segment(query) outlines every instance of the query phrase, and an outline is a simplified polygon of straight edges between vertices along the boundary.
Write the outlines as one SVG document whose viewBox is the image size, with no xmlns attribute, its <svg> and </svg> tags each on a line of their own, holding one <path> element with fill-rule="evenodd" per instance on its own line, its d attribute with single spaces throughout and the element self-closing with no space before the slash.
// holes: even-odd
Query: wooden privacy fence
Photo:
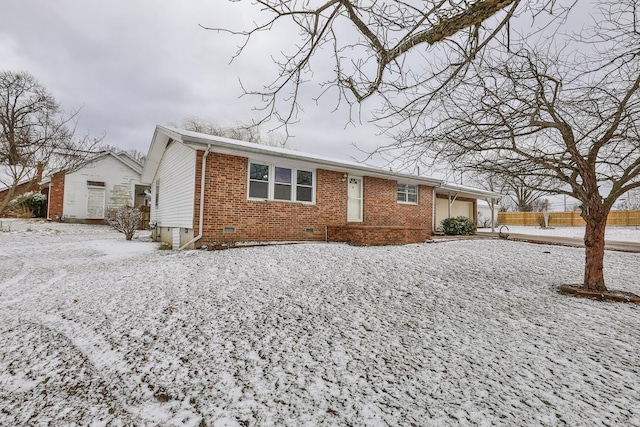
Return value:
<svg viewBox="0 0 640 427">
<path fill-rule="evenodd" d="M 538 226 L 544 223 L 544 217 L 542 212 L 498 212 L 498 223 L 504 225 L 515 225 Z M 610 211 L 606 225 L 611 226 L 640 226 L 640 211 Z M 549 214 L 549 226 L 584 226 L 585 222 L 580 215 L 580 212 L 557 212 L 551 211 Z"/>
</svg>

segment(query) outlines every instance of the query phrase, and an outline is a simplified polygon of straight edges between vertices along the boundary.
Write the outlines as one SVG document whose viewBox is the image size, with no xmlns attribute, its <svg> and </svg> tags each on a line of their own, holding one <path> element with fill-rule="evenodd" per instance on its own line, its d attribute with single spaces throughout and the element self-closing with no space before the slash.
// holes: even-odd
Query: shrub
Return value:
<svg viewBox="0 0 640 427">
<path fill-rule="evenodd" d="M 125 234 L 126 241 L 132 239 L 142 220 L 143 215 L 141 211 L 137 208 L 126 206 L 122 206 L 117 209 L 109 211 L 108 223 L 116 230 Z"/>
<path fill-rule="evenodd" d="M 470 235 L 475 234 L 476 228 L 476 224 L 472 220 L 468 218 L 463 216 L 452 218 L 447 218 L 441 221 L 441 225 L 443 230 L 446 235 Z"/>
<path fill-rule="evenodd" d="M 17 197 L 15 200 L 17 210 L 21 217 L 34 217 L 41 218 L 46 216 L 47 204 L 47 198 L 44 194 L 37 192 L 27 192 Z"/>
</svg>

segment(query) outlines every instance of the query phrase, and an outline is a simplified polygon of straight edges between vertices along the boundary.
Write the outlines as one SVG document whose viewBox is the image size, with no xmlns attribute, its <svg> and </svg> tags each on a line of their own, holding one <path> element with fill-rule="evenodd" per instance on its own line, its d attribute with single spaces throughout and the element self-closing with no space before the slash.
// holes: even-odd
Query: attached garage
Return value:
<svg viewBox="0 0 640 427">
<path fill-rule="evenodd" d="M 474 207 L 476 203 L 473 201 L 454 199 L 450 201 L 448 198 L 438 197 L 436 199 L 436 228 L 440 226 L 442 220 L 451 217 L 456 217 L 463 216 L 471 219 L 475 221 L 476 219 L 475 211 Z"/>
<path fill-rule="evenodd" d="M 435 209 L 433 229 L 436 230 L 441 226 L 441 221 L 447 218 L 463 216 L 471 219 L 477 223 L 477 200 L 480 199 L 486 200 L 489 204 L 498 202 L 502 195 L 494 192 L 467 187 L 448 184 L 444 184 L 436 189 Z"/>
</svg>

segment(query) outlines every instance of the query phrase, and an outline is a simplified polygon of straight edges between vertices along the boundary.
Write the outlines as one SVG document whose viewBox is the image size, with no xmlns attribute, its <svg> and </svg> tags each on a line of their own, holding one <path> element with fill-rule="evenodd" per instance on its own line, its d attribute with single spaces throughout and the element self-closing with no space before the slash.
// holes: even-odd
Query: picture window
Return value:
<svg viewBox="0 0 640 427">
<path fill-rule="evenodd" d="M 312 171 L 277 165 L 271 165 L 249 162 L 249 186 L 248 197 L 251 199 L 257 199 L 313 203 L 314 199 L 315 187 L 314 172 Z"/>
</svg>

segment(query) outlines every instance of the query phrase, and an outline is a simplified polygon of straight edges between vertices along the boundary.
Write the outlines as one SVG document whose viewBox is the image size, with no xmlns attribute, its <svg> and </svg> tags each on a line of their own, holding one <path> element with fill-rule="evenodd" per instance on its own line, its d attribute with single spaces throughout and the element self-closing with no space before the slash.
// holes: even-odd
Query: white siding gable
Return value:
<svg viewBox="0 0 640 427">
<path fill-rule="evenodd" d="M 75 171 L 65 174 L 63 209 L 63 216 L 76 219 L 103 219 L 109 209 L 125 205 L 133 206 L 135 194 L 135 185 L 140 183 L 140 174 L 135 171 L 111 155 L 107 155 L 87 164 Z M 97 182 L 104 183 L 103 187 L 88 184 Z M 97 195 L 101 188 L 104 192 L 102 199 Z M 98 206 L 99 200 L 104 206 Z"/>
<path fill-rule="evenodd" d="M 161 159 L 155 176 L 151 186 L 151 221 L 155 221 L 159 227 L 176 227 L 192 229 L 194 216 L 195 178 L 196 151 L 178 142 L 173 141 L 167 147 Z M 155 193 L 159 190 L 159 194 Z"/>
</svg>

